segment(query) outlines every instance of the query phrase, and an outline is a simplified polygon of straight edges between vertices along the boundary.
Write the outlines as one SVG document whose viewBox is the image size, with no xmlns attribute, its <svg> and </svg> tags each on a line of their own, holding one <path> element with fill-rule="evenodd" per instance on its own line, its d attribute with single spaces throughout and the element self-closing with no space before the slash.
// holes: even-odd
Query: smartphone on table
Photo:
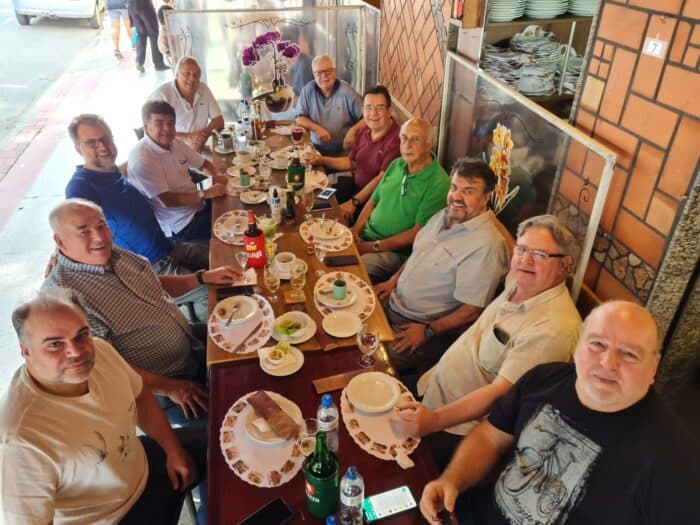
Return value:
<svg viewBox="0 0 700 525">
<path fill-rule="evenodd" d="M 409 487 L 404 485 L 366 498 L 363 502 L 363 509 L 366 522 L 370 523 L 408 510 L 416 508 L 417 504 L 410 491 Z"/>
<path fill-rule="evenodd" d="M 239 523 L 239 525 L 284 525 L 290 522 L 295 515 L 291 509 L 282 498 L 276 498 L 259 509 Z"/>
</svg>

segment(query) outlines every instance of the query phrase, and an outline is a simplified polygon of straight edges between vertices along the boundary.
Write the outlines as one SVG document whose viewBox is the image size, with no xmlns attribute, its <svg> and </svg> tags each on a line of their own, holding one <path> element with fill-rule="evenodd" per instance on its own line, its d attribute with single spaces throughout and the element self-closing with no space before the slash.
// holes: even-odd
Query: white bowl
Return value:
<svg viewBox="0 0 700 525">
<path fill-rule="evenodd" d="M 322 326 L 325 331 L 332 336 L 341 338 L 350 337 L 358 333 L 362 326 L 362 320 L 355 314 L 344 311 L 338 311 L 325 316 L 322 322 Z"/>
<path fill-rule="evenodd" d="M 392 409 L 398 402 L 400 397 L 400 389 L 397 380 L 385 373 L 377 372 L 367 372 L 356 376 L 349 382 L 346 388 L 346 392 L 349 400 L 355 408 L 363 412 L 370 413 L 378 413 L 385 412 Z"/>
</svg>

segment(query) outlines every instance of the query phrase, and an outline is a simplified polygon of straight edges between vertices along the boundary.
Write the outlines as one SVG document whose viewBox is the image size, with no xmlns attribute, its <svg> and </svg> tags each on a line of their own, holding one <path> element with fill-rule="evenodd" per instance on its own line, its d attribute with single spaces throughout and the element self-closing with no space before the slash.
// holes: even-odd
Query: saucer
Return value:
<svg viewBox="0 0 700 525">
<path fill-rule="evenodd" d="M 340 311 L 338 312 L 334 312 L 323 318 L 322 325 L 323 329 L 332 336 L 342 338 L 350 337 L 358 333 L 362 326 L 362 321 L 358 316 L 349 312 Z"/>
<path fill-rule="evenodd" d="M 260 361 L 260 365 L 263 371 L 272 376 L 281 377 L 290 375 L 300 370 L 304 363 L 304 357 L 302 352 L 290 345 L 288 353 L 279 363 L 273 363 L 268 356 L 273 347 L 262 348 L 258 350 Z"/>
</svg>

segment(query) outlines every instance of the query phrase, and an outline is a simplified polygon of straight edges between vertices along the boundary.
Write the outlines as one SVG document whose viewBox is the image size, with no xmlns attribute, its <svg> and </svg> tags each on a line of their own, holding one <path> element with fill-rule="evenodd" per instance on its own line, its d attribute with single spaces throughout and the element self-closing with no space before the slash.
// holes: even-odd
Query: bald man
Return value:
<svg viewBox="0 0 700 525">
<path fill-rule="evenodd" d="M 377 283 L 388 279 L 399 269 L 410 253 L 413 242 L 418 232 L 432 216 L 444 207 L 450 184 L 449 176 L 435 158 L 432 151 L 435 144 L 433 129 L 425 120 L 415 118 L 407 121 L 401 126 L 399 136 L 401 157 L 394 160 L 387 168 L 379 184 L 363 207 L 352 230 L 357 246 L 372 282 Z"/>
<path fill-rule="evenodd" d="M 470 489 L 457 503 L 457 513 L 461 522 L 504 524 L 513 523 L 554 523 L 611 525 L 689 523 L 696 513 L 694 499 L 700 491 L 700 465 L 697 446 L 662 403 L 652 386 L 660 358 L 657 325 L 648 310 L 632 302 L 616 301 L 597 306 L 586 319 L 574 356 L 575 364 L 549 364 L 540 366 L 527 373 L 492 410 L 487 421 L 482 423 L 463 441 L 445 472 L 425 487 L 420 504 L 423 515 L 431 522 L 439 522 L 441 516 L 454 509 L 459 492 Z M 511 456 L 495 483 L 476 487 L 506 455 Z"/>
</svg>

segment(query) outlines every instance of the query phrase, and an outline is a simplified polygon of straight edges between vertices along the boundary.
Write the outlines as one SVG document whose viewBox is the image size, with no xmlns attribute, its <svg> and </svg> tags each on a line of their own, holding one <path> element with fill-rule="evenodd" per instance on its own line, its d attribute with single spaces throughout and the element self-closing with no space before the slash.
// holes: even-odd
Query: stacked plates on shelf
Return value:
<svg viewBox="0 0 700 525">
<path fill-rule="evenodd" d="M 556 85 L 558 86 L 561 77 L 563 76 L 563 86 L 562 93 L 568 94 L 572 94 L 576 92 L 579 86 L 580 76 L 583 64 L 583 57 L 578 56 L 575 50 L 571 48 L 568 60 L 566 64 L 566 71 L 563 71 L 564 63 L 566 57 L 565 48 L 564 49 L 557 71 Z"/>
<path fill-rule="evenodd" d="M 527 0 L 491 0 L 489 3 L 489 20 L 493 22 L 507 22 L 523 16 Z"/>
<path fill-rule="evenodd" d="M 527 64 L 533 65 L 535 61 L 529 54 L 486 44 L 482 61 L 482 66 L 485 71 L 494 77 L 509 85 L 516 87 L 520 78 L 520 72 L 523 66 Z"/>
<path fill-rule="evenodd" d="M 539 19 L 549 19 L 558 16 L 567 12 L 568 8 L 569 0 L 527 0 L 525 11 L 527 17 Z"/>
<path fill-rule="evenodd" d="M 561 46 L 553 33 L 545 31 L 541 27 L 533 25 L 526 28 L 512 37 L 510 45 L 513 50 L 524 53 L 528 53 L 534 63 L 526 65 L 520 70 L 520 78 L 516 88 L 524 94 L 531 96 L 547 95 L 554 92 L 555 75 L 560 59 Z"/>
<path fill-rule="evenodd" d="M 598 0 L 569 0 L 569 13 L 579 16 L 594 16 Z"/>
</svg>

